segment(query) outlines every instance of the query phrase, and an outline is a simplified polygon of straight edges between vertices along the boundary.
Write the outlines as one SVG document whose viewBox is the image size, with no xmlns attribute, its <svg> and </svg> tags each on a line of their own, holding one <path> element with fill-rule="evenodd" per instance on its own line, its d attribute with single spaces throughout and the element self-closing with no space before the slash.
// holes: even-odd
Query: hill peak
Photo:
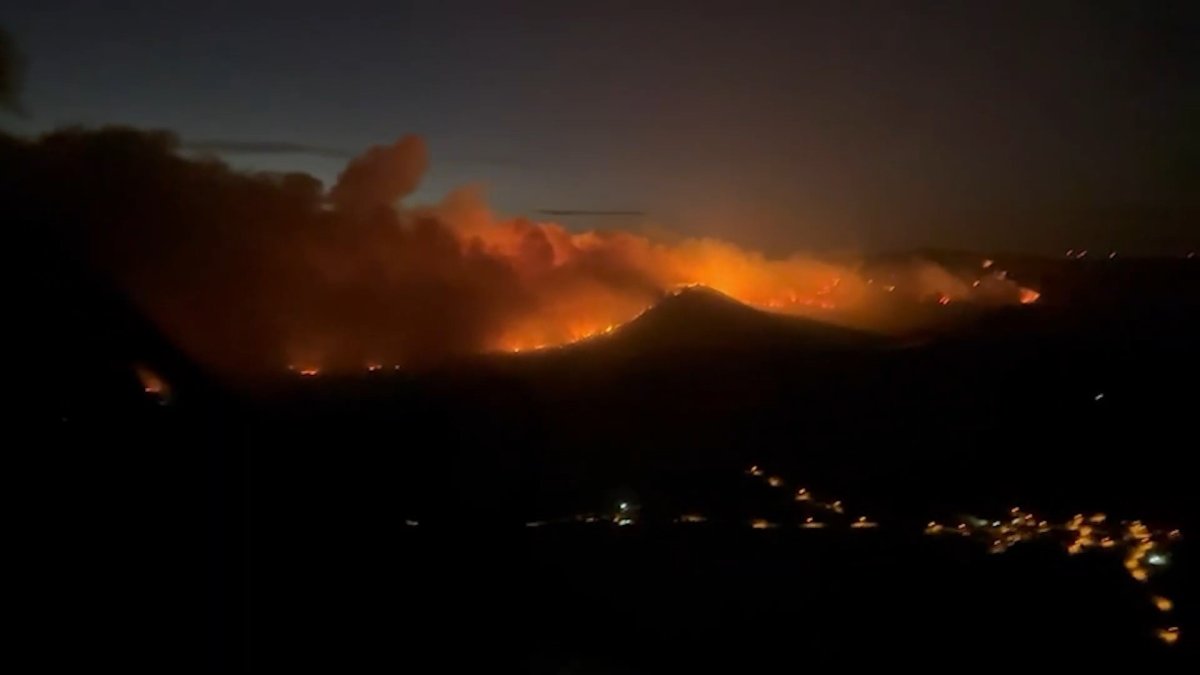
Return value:
<svg viewBox="0 0 1200 675">
<path fill-rule="evenodd" d="M 672 292 L 616 332 L 615 340 L 635 349 L 768 348 L 791 346 L 826 347 L 863 346 L 874 342 L 873 336 L 812 319 L 760 310 L 708 286 L 688 286 Z"/>
<path fill-rule="evenodd" d="M 678 289 L 665 295 L 662 299 L 649 309 L 645 313 L 680 312 L 723 313 L 733 312 L 745 316 L 764 313 L 724 293 L 705 285 L 690 285 Z"/>
</svg>

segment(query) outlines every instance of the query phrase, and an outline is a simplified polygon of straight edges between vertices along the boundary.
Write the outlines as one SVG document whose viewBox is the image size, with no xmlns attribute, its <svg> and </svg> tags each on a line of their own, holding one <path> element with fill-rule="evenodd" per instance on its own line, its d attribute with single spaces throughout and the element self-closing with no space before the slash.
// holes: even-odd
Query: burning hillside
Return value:
<svg viewBox="0 0 1200 675">
<path fill-rule="evenodd" d="M 705 286 L 688 286 L 671 292 L 631 320 L 597 336 L 603 340 L 605 354 L 634 354 L 659 356 L 690 351 L 702 351 L 711 355 L 728 350 L 761 352 L 792 348 L 825 349 L 866 348 L 888 344 L 877 335 L 804 317 L 778 313 L 752 307 Z M 590 345 L 599 341 L 582 340 L 569 345 Z M 597 351 L 587 351 L 588 358 L 597 355 Z"/>
<path fill-rule="evenodd" d="M 929 262 L 873 266 L 826 261 L 800 254 L 776 260 L 716 239 L 690 239 L 669 243 L 625 231 L 570 231 L 555 223 L 496 216 L 475 187 L 460 188 L 435 205 L 403 205 L 429 164 L 425 144 L 414 135 L 372 149 L 350 162 L 329 191 L 309 175 L 237 173 L 216 160 L 180 157 L 176 140 L 167 134 L 107 129 L 58 131 L 31 143 L 4 138 L 2 183 L 15 219 L 48 236 L 55 254 L 109 274 L 179 345 L 205 363 L 230 371 L 278 370 L 287 365 L 302 373 L 365 368 L 369 364 L 419 364 L 465 353 L 526 350 L 568 343 L 616 329 L 677 288 L 702 284 L 753 307 L 862 328 L 877 328 L 878 308 L 898 301 L 947 304 L 960 302 L 1017 303 L 1037 299 L 988 265 L 965 278 Z"/>
</svg>

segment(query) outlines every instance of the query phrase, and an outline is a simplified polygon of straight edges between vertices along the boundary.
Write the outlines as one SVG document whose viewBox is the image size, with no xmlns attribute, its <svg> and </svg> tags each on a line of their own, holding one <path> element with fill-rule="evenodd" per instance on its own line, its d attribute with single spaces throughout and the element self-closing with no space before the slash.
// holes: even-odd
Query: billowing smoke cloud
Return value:
<svg viewBox="0 0 1200 675">
<path fill-rule="evenodd" d="M 668 244 L 627 232 L 571 232 L 556 224 L 496 217 L 476 187 L 463 187 L 430 206 L 400 204 L 417 186 L 429 160 L 424 141 L 411 135 L 352 159 L 328 193 L 309 175 L 236 172 L 214 159 L 188 159 L 178 154 L 178 140 L 168 134 L 113 128 L 97 131 L 63 130 L 30 142 L 0 136 L 0 189 L 13 225 L 42 235 L 57 257 L 89 265 L 114 279 L 180 346 L 210 366 L 239 371 L 278 370 L 290 363 L 298 368 L 359 369 L 370 363 L 422 364 L 469 352 L 525 349 L 558 344 L 601 332 L 638 314 L 668 290 L 687 284 L 706 284 L 755 306 L 854 322 L 886 284 L 850 267 L 801 256 L 774 260 L 718 240 L 694 239 Z M 971 290 L 959 279 L 932 267 L 930 271 L 905 270 L 907 288 L 948 298 L 965 296 Z"/>
<path fill-rule="evenodd" d="M 330 194 L 331 201 L 339 208 L 347 211 L 368 209 L 380 206 L 389 206 L 415 190 L 428 165 L 428 153 L 423 139 L 409 134 L 389 146 L 373 146 L 360 156 L 352 160 L 340 175 Z"/>
</svg>

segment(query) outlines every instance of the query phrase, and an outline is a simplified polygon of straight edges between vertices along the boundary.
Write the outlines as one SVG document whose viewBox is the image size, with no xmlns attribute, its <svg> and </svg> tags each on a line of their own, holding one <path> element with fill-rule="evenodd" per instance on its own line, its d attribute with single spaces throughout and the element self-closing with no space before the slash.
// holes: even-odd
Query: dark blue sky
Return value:
<svg viewBox="0 0 1200 675">
<path fill-rule="evenodd" d="M 13 34 L 29 61 L 24 101 L 30 117 L 6 125 L 28 133 L 64 124 L 123 123 L 176 130 L 187 141 L 236 142 L 261 152 L 226 154 L 236 166 L 306 170 L 330 182 L 348 153 L 415 131 L 428 139 L 434 164 L 420 196 L 431 198 L 464 181 L 485 181 L 500 210 L 526 214 L 540 208 L 642 210 L 646 218 L 574 219 L 571 225 L 631 226 L 719 236 L 775 253 L 796 249 L 968 246 L 1053 250 L 1069 246 L 1167 248 L 1196 238 L 1200 100 L 1197 96 L 1197 25 L 1187 3 L 946 2 L 702 3 L 316 2 L 226 3 L 17 0 L 0 8 L 0 23 Z"/>
</svg>

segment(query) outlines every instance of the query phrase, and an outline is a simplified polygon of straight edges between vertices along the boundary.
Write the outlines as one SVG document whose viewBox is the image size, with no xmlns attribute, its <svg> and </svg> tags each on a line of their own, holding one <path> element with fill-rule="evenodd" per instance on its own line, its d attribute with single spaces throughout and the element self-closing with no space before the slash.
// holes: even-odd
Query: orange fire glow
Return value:
<svg viewBox="0 0 1200 675">
<path fill-rule="evenodd" d="M 861 264 L 835 263 L 799 254 L 776 259 L 713 238 L 689 239 L 668 243 L 625 231 L 572 232 L 555 223 L 495 217 L 477 191 L 469 188 L 452 192 L 440 205 L 408 211 L 412 217 L 434 217 L 454 231 L 464 250 L 481 251 L 511 266 L 533 299 L 532 308 L 511 315 L 484 347 L 484 351 L 525 352 L 576 342 L 610 333 L 648 308 L 666 292 L 692 286 L 706 286 L 756 308 L 864 328 L 876 328 L 871 315 L 876 304 L 886 301 L 882 293 L 943 304 L 980 298 L 993 302 L 1007 292 L 1027 305 L 1039 296 L 1031 289 L 1019 289 L 1001 273 L 985 288 L 975 287 L 933 263 L 910 263 L 882 272 L 889 283 L 878 284 Z"/>
<path fill-rule="evenodd" d="M 150 207 L 98 216 L 92 225 L 126 222 L 113 245 L 98 251 L 96 265 L 110 272 L 167 335 L 199 361 L 233 372 L 292 365 L 298 376 L 383 370 L 384 366 L 419 367 L 472 353 L 542 350 L 612 333 L 674 291 L 699 284 L 756 308 L 879 332 L 911 330 L 929 314 L 917 305 L 1031 302 L 1037 292 L 1020 292 L 995 260 L 976 288 L 970 282 L 981 277 L 979 259 L 963 262 L 958 273 L 922 258 L 866 261 L 845 254 L 821 258 L 806 254 L 769 255 L 711 237 L 683 238 L 664 233 L 659 223 L 639 223 L 655 237 L 638 230 L 574 230 L 557 223 L 496 215 L 476 187 L 457 188 L 435 204 L 409 203 L 430 161 L 422 139 L 407 135 L 393 143 L 373 147 L 349 162 L 329 190 L 306 176 L 247 173 L 181 157 L 159 141 L 143 141 L 152 169 L 168 159 L 179 164 L 173 181 L 141 196 Z M 161 212 L 179 220 L 179 237 L 146 237 L 158 224 L 137 219 Z M 91 146 L 75 139 L 70 151 L 86 153 Z M 213 204 L 213 210 L 180 208 L 191 203 Z M 177 198 L 197 185 L 211 191 Z"/>
<path fill-rule="evenodd" d="M 142 386 L 145 393 L 156 396 L 165 397 L 169 394 L 170 389 L 168 384 L 156 373 L 145 366 L 141 365 L 137 365 L 134 369 L 137 377 Z"/>
</svg>

